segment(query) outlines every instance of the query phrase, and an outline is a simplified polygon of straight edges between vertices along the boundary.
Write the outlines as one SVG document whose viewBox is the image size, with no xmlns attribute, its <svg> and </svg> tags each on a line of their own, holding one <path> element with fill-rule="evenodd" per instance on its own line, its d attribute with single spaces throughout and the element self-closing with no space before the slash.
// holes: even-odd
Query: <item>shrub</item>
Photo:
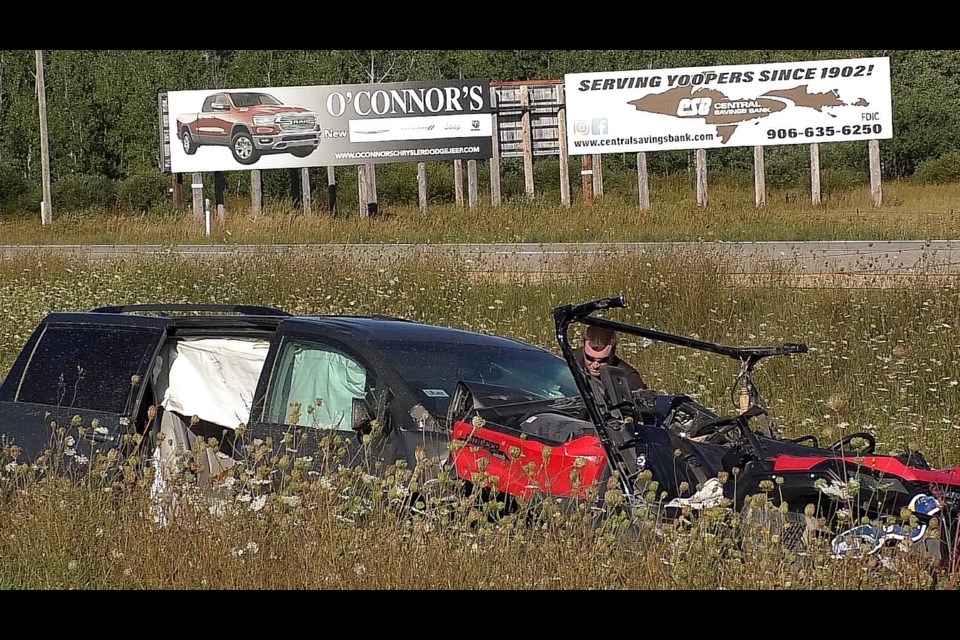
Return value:
<svg viewBox="0 0 960 640">
<path fill-rule="evenodd" d="M 69 211 L 106 211 L 112 209 L 116 203 L 116 186 L 114 182 L 104 176 L 79 174 L 68 174 L 58 179 L 53 186 L 54 210 Z"/>
<path fill-rule="evenodd" d="M 833 194 L 840 193 L 854 189 L 856 187 L 869 183 L 869 174 L 850 167 L 841 166 L 837 167 L 821 168 L 821 189 L 826 194 Z"/>
<path fill-rule="evenodd" d="M 417 163 L 399 163 L 397 164 L 377 164 L 376 169 L 378 200 L 385 203 L 410 205 L 418 203 L 417 168 Z"/>
<path fill-rule="evenodd" d="M 920 184 L 943 184 L 960 182 L 960 151 L 950 151 L 937 158 L 923 162 L 912 177 L 910 181 Z"/>
<path fill-rule="evenodd" d="M 809 188 L 810 182 L 810 153 L 808 145 L 789 145 L 780 147 L 765 147 L 765 162 L 766 182 L 768 187 L 776 189 L 798 188 L 803 187 Z"/>
<path fill-rule="evenodd" d="M 20 200 L 30 191 L 30 183 L 12 167 L 0 165 L 0 212 L 7 211 L 16 211 Z"/>
<path fill-rule="evenodd" d="M 116 186 L 116 200 L 121 206 L 130 211 L 145 212 L 157 205 L 169 200 L 169 191 L 171 187 L 171 178 L 156 171 L 131 175 Z"/>
</svg>

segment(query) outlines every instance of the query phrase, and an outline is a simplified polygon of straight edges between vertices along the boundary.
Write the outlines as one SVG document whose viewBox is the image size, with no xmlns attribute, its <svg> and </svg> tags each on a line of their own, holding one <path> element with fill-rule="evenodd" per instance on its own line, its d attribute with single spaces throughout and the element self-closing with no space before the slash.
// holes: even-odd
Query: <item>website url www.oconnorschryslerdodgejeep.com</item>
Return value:
<svg viewBox="0 0 960 640">
<path fill-rule="evenodd" d="M 417 157 L 447 155 L 454 155 L 476 153 L 480 152 L 480 146 L 472 146 L 468 147 L 438 148 L 365 151 L 343 152 L 337 152 L 334 156 L 338 159 L 345 159 L 349 160 L 356 159 L 386 158 L 397 157 Z"/>
<path fill-rule="evenodd" d="M 657 136 L 640 136 L 614 137 L 598 139 L 582 140 L 574 140 L 574 146 L 579 148 L 630 145 L 636 145 L 640 144 L 645 145 L 654 144 L 661 145 L 685 142 L 692 142 L 709 141 L 714 139 L 714 134 L 690 134 L 676 135 L 668 134 Z"/>
</svg>

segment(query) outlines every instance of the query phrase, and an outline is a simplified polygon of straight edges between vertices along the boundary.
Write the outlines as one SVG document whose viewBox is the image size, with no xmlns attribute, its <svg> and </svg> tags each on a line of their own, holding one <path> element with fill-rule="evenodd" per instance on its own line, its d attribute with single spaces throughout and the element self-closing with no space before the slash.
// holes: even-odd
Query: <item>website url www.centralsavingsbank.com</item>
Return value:
<svg viewBox="0 0 960 640">
<path fill-rule="evenodd" d="M 657 136 L 641 136 L 615 137 L 599 139 L 583 140 L 574 140 L 574 147 L 582 148 L 589 147 L 618 146 L 624 145 L 653 144 L 661 145 L 677 143 L 709 141 L 714 139 L 714 134 L 690 134 L 676 135 L 668 134 Z"/>
<path fill-rule="evenodd" d="M 480 146 L 471 146 L 467 147 L 437 148 L 366 151 L 344 152 L 335 152 L 335 158 L 343 160 L 386 158 L 440 156 L 447 155 L 475 154 L 480 152 Z"/>
</svg>

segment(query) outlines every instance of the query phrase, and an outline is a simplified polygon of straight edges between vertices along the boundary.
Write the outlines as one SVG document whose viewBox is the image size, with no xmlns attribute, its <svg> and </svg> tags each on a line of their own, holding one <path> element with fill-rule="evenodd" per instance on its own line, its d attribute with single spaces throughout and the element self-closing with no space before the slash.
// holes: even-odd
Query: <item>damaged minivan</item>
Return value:
<svg viewBox="0 0 960 640">
<path fill-rule="evenodd" d="M 45 317 L 27 341 L 0 388 L 0 441 L 5 465 L 29 464 L 42 469 L 84 461 L 115 448 L 121 455 L 135 452 L 162 471 L 179 453 L 205 449 L 199 477 L 215 477 L 237 462 L 248 442 L 272 441 L 296 456 L 310 456 L 328 435 L 341 435 L 345 454 L 337 464 L 352 465 L 363 459 L 414 464 L 418 455 L 446 461 L 449 451 L 448 407 L 458 382 L 464 380 L 516 389 L 540 398 L 559 398 L 577 394 L 576 384 L 564 359 L 547 350 L 508 338 L 382 316 L 295 316 L 271 307 L 236 305 L 161 304 L 103 307 L 84 312 L 54 312 Z M 69 439 L 72 458 L 67 460 L 57 443 Z M 374 451 L 367 435 L 375 425 L 378 433 Z"/>
</svg>

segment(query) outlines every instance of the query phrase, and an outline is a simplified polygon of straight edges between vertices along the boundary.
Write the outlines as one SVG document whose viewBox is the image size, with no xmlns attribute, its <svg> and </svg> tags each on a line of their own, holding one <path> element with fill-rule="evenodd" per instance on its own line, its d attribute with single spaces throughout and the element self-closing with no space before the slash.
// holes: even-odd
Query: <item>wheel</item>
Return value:
<svg viewBox="0 0 960 640">
<path fill-rule="evenodd" d="M 250 134 L 245 131 L 235 133 L 231 141 L 231 151 L 235 160 L 239 163 L 245 165 L 249 165 L 254 163 L 260 158 L 260 153 L 256 148 Z"/>
<path fill-rule="evenodd" d="M 290 153 L 296 157 L 300 158 L 304 158 L 310 155 L 314 151 L 314 147 L 299 147 L 291 150 Z"/>
<path fill-rule="evenodd" d="M 869 455 L 875 452 L 876 444 L 876 440 L 874 436 L 865 432 L 859 432 L 845 436 L 830 446 L 829 449 L 840 452 L 847 451 L 855 453 L 859 455 Z M 858 439 L 866 441 L 866 446 L 862 448 L 853 448 L 852 443 Z"/>
<path fill-rule="evenodd" d="M 181 140 L 183 151 L 188 155 L 194 155 L 198 148 L 198 146 L 192 137 L 188 129 L 184 128 L 181 133 Z"/>
</svg>

